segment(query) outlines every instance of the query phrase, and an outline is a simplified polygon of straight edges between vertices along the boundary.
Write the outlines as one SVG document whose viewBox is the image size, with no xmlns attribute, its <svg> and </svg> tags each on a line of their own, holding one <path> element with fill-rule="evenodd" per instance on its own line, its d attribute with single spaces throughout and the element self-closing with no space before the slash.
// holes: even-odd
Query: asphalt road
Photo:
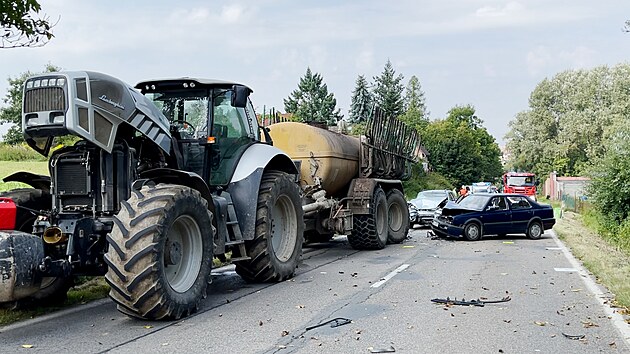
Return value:
<svg viewBox="0 0 630 354">
<path fill-rule="evenodd" d="M 377 352 L 418 353 L 630 353 L 630 332 L 628 325 L 605 304 L 606 298 L 586 273 L 566 257 L 560 244 L 548 232 L 541 240 L 531 241 L 522 236 L 484 239 L 475 243 L 426 238 L 426 230 L 415 229 L 410 234 L 411 238 L 400 245 L 391 245 L 380 251 L 354 251 L 341 237 L 333 242 L 306 249 L 295 278 L 278 284 L 246 284 L 229 267 L 216 270 L 209 294 L 198 313 L 179 322 L 150 322 L 131 319 L 117 312 L 114 305 L 107 299 L 54 314 L 0 328 L 0 352 L 163 353 L 364 353 Z M 430 300 L 435 298 L 497 300 L 509 296 L 511 301 L 481 306 L 438 305 Z M 333 328 L 330 324 L 309 328 L 336 318 L 346 318 L 352 321 Z"/>
</svg>

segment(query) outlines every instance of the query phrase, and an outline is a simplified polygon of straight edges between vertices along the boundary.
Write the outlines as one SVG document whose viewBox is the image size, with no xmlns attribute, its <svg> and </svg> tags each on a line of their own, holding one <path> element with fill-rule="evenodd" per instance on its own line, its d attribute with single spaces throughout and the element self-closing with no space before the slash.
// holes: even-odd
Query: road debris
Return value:
<svg viewBox="0 0 630 354">
<path fill-rule="evenodd" d="M 479 299 L 466 301 L 463 297 L 461 300 L 447 298 L 443 299 L 437 298 L 431 299 L 431 301 L 436 303 L 445 304 L 448 306 L 452 305 L 471 306 L 484 307 L 485 304 L 501 303 L 510 301 L 511 300 L 510 296 L 506 296 L 499 300 L 483 300 Z"/>
<path fill-rule="evenodd" d="M 580 340 L 585 338 L 585 334 L 579 334 L 575 335 L 569 334 L 563 332 L 562 335 L 567 338 L 573 340 Z"/>
<path fill-rule="evenodd" d="M 312 326 L 306 327 L 306 331 L 312 330 L 312 329 L 320 327 L 330 323 L 330 327 L 333 328 L 352 323 L 352 320 L 345 318 L 340 318 L 335 318 L 325 322 Z"/>
<path fill-rule="evenodd" d="M 370 353 L 391 353 L 396 352 L 396 349 L 392 346 L 387 347 L 389 348 L 379 348 L 369 347 L 367 348 Z"/>
</svg>

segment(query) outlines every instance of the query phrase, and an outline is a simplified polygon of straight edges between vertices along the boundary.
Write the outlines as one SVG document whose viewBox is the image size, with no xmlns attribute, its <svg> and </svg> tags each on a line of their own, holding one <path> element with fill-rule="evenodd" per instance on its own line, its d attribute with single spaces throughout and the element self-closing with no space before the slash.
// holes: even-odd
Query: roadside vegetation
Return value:
<svg viewBox="0 0 630 354">
<path fill-rule="evenodd" d="M 562 217 L 557 219 L 554 229 L 559 236 L 571 250 L 574 256 L 581 261 L 586 268 L 593 274 L 598 282 L 606 287 L 614 296 L 614 305 L 625 308 L 626 315 L 630 306 L 630 269 L 630 248 L 626 242 L 618 243 L 615 239 L 603 237 L 598 231 L 603 226 L 600 224 L 601 216 L 591 209 L 583 214 L 579 214 L 568 211 L 562 212 Z"/>
</svg>

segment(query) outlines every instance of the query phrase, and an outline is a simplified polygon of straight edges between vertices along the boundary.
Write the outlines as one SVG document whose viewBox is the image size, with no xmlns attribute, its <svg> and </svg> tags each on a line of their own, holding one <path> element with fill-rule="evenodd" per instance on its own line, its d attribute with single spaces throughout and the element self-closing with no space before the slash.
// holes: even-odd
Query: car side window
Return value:
<svg viewBox="0 0 630 354">
<path fill-rule="evenodd" d="M 509 197 L 510 207 L 514 210 L 527 209 L 531 208 L 531 204 L 528 202 L 526 198 L 520 197 Z"/>
<path fill-rule="evenodd" d="M 489 204 L 489 206 L 497 207 L 498 209 L 496 210 L 506 210 L 508 209 L 507 204 L 504 198 L 502 197 L 494 197 Z"/>
</svg>

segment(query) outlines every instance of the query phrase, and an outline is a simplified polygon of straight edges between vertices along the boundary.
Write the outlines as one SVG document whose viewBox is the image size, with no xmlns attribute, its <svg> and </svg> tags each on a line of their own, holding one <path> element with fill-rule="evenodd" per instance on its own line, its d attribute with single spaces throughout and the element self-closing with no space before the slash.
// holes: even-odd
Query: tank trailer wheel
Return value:
<svg viewBox="0 0 630 354">
<path fill-rule="evenodd" d="M 255 235 L 253 240 L 245 241 L 245 246 L 250 259 L 241 261 L 235 262 L 236 272 L 245 280 L 251 282 L 264 282 L 281 281 L 292 277 L 297 266 L 302 249 L 304 228 L 303 213 L 300 197 L 300 190 L 298 185 L 294 183 L 288 174 L 278 171 L 269 171 L 264 173 L 259 190 L 257 205 Z"/>
<path fill-rule="evenodd" d="M 409 213 L 406 201 L 401 191 L 397 189 L 388 190 L 386 197 L 388 210 L 388 243 L 400 243 L 407 237 L 410 226 Z"/>
<path fill-rule="evenodd" d="M 353 228 L 352 232 L 348 237 L 349 244 L 356 249 L 382 249 L 386 246 L 388 238 L 388 231 L 389 227 L 387 225 L 388 217 L 387 200 L 384 192 L 381 187 L 377 187 L 374 191 L 370 205 L 370 213 L 367 215 L 354 215 L 353 220 Z"/>
<path fill-rule="evenodd" d="M 207 208 L 207 202 L 197 191 L 185 186 L 166 184 L 159 184 L 155 186 L 145 186 L 139 191 L 134 191 L 129 199 L 121 204 L 121 209 L 114 219 L 114 228 L 108 237 L 109 249 L 104 258 L 109 267 L 105 278 L 111 288 L 109 295 L 117 303 L 119 311 L 133 317 L 152 320 L 169 319 L 178 319 L 196 311 L 200 302 L 206 295 L 206 290 L 209 282 L 213 255 L 213 241 L 212 214 Z"/>
<path fill-rule="evenodd" d="M 36 300 L 36 305 L 58 305 L 63 303 L 67 298 L 67 292 L 73 284 L 73 278 L 69 277 L 65 278 L 61 277 L 46 277 L 42 279 L 40 290 L 25 300 L 28 304 L 29 299 Z M 11 198 L 17 205 L 36 210 L 47 210 L 51 208 L 52 204 L 51 195 L 39 189 L 27 188 L 20 188 L 1 193 L 0 197 Z M 16 220 L 15 229 L 27 233 L 32 233 L 33 229 L 33 225 L 36 219 L 35 215 L 23 209 L 18 208 L 16 214 Z"/>
</svg>

